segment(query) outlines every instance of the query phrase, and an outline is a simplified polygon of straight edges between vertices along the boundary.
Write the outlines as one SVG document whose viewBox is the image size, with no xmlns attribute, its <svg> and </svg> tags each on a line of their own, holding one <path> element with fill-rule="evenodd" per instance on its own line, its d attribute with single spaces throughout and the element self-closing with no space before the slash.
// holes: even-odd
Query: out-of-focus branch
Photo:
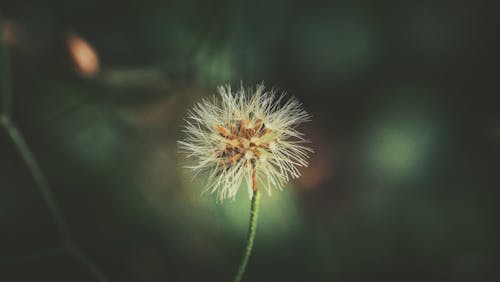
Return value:
<svg viewBox="0 0 500 282">
<path fill-rule="evenodd" d="M 17 128 L 13 123 L 9 117 L 5 116 L 0 121 L 10 139 L 22 157 L 35 182 L 38 189 L 42 196 L 47 206 L 56 225 L 61 241 L 65 244 L 72 241 L 67 227 L 63 219 L 59 208 L 43 174 L 34 156 L 31 152 L 26 142 Z"/>
<path fill-rule="evenodd" d="M 61 240 L 61 247 L 45 252 L 37 252 L 17 257 L 0 259 L 0 262 L 9 263 L 43 258 L 60 253 L 69 254 L 74 258 L 92 274 L 95 279 L 100 282 L 107 282 L 108 280 L 96 264 L 81 250 L 72 237 L 60 211 L 54 196 L 40 167 L 23 136 L 11 119 L 12 113 L 12 93 L 10 67 L 7 45 L 5 41 L 2 19 L 0 16 L 0 121 L 0 127 L 2 127 L 23 159 L 27 167 L 35 182 L 36 186 L 48 208 L 56 226 Z"/>
</svg>

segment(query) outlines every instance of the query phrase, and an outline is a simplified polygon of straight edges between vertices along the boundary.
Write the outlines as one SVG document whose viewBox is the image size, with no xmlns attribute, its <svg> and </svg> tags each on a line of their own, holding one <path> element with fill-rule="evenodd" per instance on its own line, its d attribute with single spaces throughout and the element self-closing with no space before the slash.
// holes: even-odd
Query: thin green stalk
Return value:
<svg viewBox="0 0 500 282">
<path fill-rule="evenodd" d="M 59 235 L 62 242 L 62 247 L 48 252 L 37 252 L 19 257 L 8 259 L 2 259 L 0 262 L 11 263 L 19 260 L 32 259 L 37 259 L 56 254 L 60 252 L 67 253 L 79 261 L 94 277 L 98 282 L 107 282 L 107 279 L 97 266 L 75 243 L 63 218 L 54 196 L 40 167 L 34 156 L 22 135 L 11 119 L 12 103 L 12 95 L 10 66 L 7 46 L 3 41 L 3 33 L 2 20 L 0 16 L 0 127 L 3 127 L 17 150 L 22 157 L 35 182 L 36 186 L 48 208 L 56 226 Z"/>
<path fill-rule="evenodd" d="M 9 117 L 11 116 L 12 108 L 12 94 L 11 77 L 10 62 L 8 54 L 8 46 L 4 40 L 4 29 L 3 20 L 0 14 L 0 96 L 0 115 L 3 115 Z"/>
<path fill-rule="evenodd" d="M 32 175 L 39 191 L 41 193 L 54 221 L 61 239 L 64 251 L 72 256 L 80 262 L 94 277 L 98 282 L 107 282 L 108 280 L 97 266 L 74 242 L 69 232 L 69 230 L 62 217 L 62 215 L 49 186 L 34 156 L 30 150 L 26 142 L 17 128 L 13 123 L 10 118 L 4 115 L 0 115 L 0 124 L 5 130 L 26 164 L 28 169 Z"/>
<path fill-rule="evenodd" d="M 8 116 L 2 116 L 0 121 L 8 135 L 25 162 L 27 167 L 33 178 L 39 191 L 41 194 L 50 212 L 56 226 L 62 242 L 66 244 L 71 241 L 71 237 L 67 227 L 63 219 L 59 208 L 43 174 L 35 158 L 21 134 Z"/>
<path fill-rule="evenodd" d="M 100 269 L 87 254 L 82 251 L 78 246 L 73 244 L 74 245 L 69 245 L 67 248 L 68 253 L 71 255 L 80 262 L 80 264 L 84 266 L 90 274 L 92 274 L 95 279 L 100 282 L 107 282 L 109 281 L 104 274 Z"/>
<path fill-rule="evenodd" d="M 254 192 L 251 203 L 250 218 L 249 222 L 248 237 L 245 252 L 242 259 L 236 276 L 234 280 L 236 282 L 242 281 L 253 247 L 255 238 L 257 225 L 259 205 L 260 199 L 260 194 L 257 188 Z"/>
</svg>

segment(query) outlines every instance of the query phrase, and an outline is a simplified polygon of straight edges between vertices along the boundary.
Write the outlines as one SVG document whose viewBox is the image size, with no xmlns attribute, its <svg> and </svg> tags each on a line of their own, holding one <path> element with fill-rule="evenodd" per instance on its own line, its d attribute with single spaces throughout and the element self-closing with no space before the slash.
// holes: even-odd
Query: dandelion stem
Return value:
<svg viewBox="0 0 500 282">
<path fill-rule="evenodd" d="M 256 233 L 259 206 L 260 196 L 258 189 L 254 189 L 254 191 L 251 203 L 250 217 L 248 233 L 247 245 L 236 276 L 234 282 L 238 282 L 242 281 L 252 250 Z"/>
</svg>

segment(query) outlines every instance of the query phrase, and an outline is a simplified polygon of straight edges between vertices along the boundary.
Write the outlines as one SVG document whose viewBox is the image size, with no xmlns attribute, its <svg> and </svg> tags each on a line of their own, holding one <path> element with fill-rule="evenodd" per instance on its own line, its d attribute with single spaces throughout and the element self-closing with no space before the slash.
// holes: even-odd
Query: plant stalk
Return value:
<svg viewBox="0 0 500 282">
<path fill-rule="evenodd" d="M 102 282 L 107 282 L 107 279 L 98 267 L 75 243 L 63 218 L 54 196 L 40 167 L 23 136 L 12 121 L 12 92 L 10 66 L 7 44 L 5 44 L 4 39 L 2 20 L 0 15 L 0 125 L 5 131 L 24 161 L 35 182 L 36 186 L 48 208 L 56 226 L 59 235 L 62 242 L 62 247 L 46 252 L 37 252 L 20 257 L 8 259 L 1 259 L 0 262 L 6 263 L 32 259 L 37 259 L 63 252 L 72 256 L 92 274 L 97 281 Z"/>
<path fill-rule="evenodd" d="M 3 127 L 23 159 L 36 184 L 36 186 L 43 197 L 43 199 L 47 206 L 50 212 L 62 241 L 64 245 L 72 240 L 67 227 L 63 219 L 58 206 L 43 174 L 35 158 L 21 134 L 8 116 L 1 116 L 0 123 Z"/>
<path fill-rule="evenodd" d="M 260 192 L 256 189 L 254 189 L 253 196 L 251 202 L 250 218 L 249 223 L 248 236 L 247 243 L 244 254 L 242 259 L 236 276 L 234 280 L 236 282 L 241 282 L 243 278 L 246 268 L 250 258 L 254 243 L 256 232 L 258 216 L 259 205 L 260 199 Z M 256 188 L 255 183 L 254 186 Z"/>
</svg>

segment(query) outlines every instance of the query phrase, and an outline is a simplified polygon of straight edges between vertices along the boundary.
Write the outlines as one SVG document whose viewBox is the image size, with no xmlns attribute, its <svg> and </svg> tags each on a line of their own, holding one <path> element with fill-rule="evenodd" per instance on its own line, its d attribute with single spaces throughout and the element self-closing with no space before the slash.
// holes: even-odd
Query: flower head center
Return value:
<svg viewBox="0 0 500 282">
<path fill-rule="evenodd" d="M 226 169 L 237 164 L 242 161 L 245 166 L 255 165 L 255 164 L 261 157 L 264 152 L 269 150 L 269 143 L 273 141 L 268 138 L 272 131 L 266 127 L 262 119 L 250 120 L 252 119 L 241 119 L 225 125 L 221 124 L 216 124 L 216 131 L 222 138 L 223 144 L 216 154 L 221 168 Z"/>
</svg>

